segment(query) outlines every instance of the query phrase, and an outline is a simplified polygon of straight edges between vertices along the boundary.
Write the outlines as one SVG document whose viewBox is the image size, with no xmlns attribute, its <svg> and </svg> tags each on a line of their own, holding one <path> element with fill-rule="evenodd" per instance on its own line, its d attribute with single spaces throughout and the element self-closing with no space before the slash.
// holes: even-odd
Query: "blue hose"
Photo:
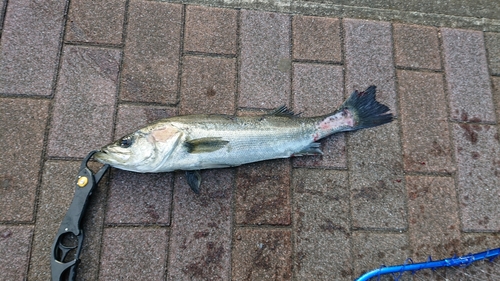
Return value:
<svg viewBox="0 0 500 281">
<path fill-rule="evenodd" d="M 458 257 L 454 257 L 436 261 L 432 261 L 429 257 L 429 261 L 418 263 L 413 263 L 409 260 L 410 263 L 401 265 L 391 266 L 386 267 L 384 266 L 366 273 L 359 277 L 356 281 L 366 281 L 373 277 L 377 277 L 383 275 L 394 273 L 401 273 L 408 271 L 415 272 L 419 270 L 426 269 L 434 269 L 442 267 L 467 266 L 476 261 L 486 259 L 492 260 L 500 255 L 500 247 L 495 249 L 486 251 L 474 254 L 469 254 L 464 256 Z"/>
</svg>

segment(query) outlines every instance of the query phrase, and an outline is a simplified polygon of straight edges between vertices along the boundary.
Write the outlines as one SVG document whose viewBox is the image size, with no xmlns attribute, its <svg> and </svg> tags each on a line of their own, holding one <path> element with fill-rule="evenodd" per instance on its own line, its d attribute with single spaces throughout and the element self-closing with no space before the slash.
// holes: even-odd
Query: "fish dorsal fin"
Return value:
<svg viewBox="0 0 500 281">
<path fill-rule="evenodd" d="M 200 153 L 211 152 L 216 151 L 222 148 L 229 143 L 229 141 L 223 140 L 219 137 L 209 137 L 205 138 L 202 138 L 190 140 L 185 142 L 185 145 L 189 153 Z"/>
<path fill-rule="evenodd" d="M 300 113 L 298 114 L 296 114 L 292 111 L 294 110 L 289 109 L 286 105 L 283 105 L 275 109 L 267 115 L 274 116 L 291 117 L 295 117 L 300 115 Z"/>
</svg>

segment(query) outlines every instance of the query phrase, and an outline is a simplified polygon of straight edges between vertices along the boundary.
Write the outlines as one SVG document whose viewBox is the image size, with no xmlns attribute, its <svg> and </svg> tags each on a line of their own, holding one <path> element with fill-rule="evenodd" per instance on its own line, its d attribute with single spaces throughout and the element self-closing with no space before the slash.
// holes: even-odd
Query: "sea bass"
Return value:
<svg viewBox="0 0 500 281">
<path fill-rule="evenodd" d="M 246 117 L 216 114 L 176 116 L 160 120 L 105 146 L 93 157 L 100 162 L 122 170 L 144 173 L 169 172 L 179 170 L 186 171 L 188 183 L 192 190 L 198 193 L 201 180 L 199 170 L 204 169 L 231 167 L 249 163 L 278 158 L 287 158 L 292 156 L 319 155 L 323 154 L 318 141 L 330 135 L 340 132 L 351 131 L 378 126 L 393 121 L 393 116 L 387 106 L 375 101 L 376 86 L 371 86 L 362 92 L 354 91 L 348 99 L 333 113 L 315 117 L 301 117 L 283 106 L 266 115 Z"/>
</svg>

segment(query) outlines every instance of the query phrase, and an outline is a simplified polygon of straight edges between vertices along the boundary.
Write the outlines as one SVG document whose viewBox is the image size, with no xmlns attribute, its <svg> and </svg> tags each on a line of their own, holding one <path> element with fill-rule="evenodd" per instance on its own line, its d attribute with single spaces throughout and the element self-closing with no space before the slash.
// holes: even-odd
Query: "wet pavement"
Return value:
<svg viewBox="0 0 500 281">
<path fill-rule="evenodd" d="M 87 153 L 153 120 L 181 114 L 208 113 L 256 115 L 285 104 L 305 116 L 325 114 L 334 110 L 353 90 L 377 84 L 378 100 L 388 105 L 397 117 L 390 125 L 334 136 L 321 142 L 325 155 L 267 161 L 234 168 L 202 171 L 203 184 L 200 196 L 189 190 L 183 173 L 139 174 L 112 169 L 93 194 L 83 222 L 86 235 L 77 280 L 352 280 L 367 271 L 385 265 L 404 263 L 406 257 L 418 261 L 443 258 L 500 247 L 500 29 L 499 19 L 478 7 L 452 14 L 424 9 L 414 11 L 382 6 L 358 7 L 327 4 L 274 2 L 270 4 L 224 1 L 209 6 L 134 0 L 88 1 L 3 1 L 0 10 L 0 141 L 2 145 L 0 169 L 0 280 L 50 280 L 50 246 L 74 194 L 74 182 L 81 161 Z M 414 276 L 414 280 L 500 280 L 500 260 L 461 270 L 437 271 Z M 427 22 L 410 14 L 429 15 Z"/>
</svg>

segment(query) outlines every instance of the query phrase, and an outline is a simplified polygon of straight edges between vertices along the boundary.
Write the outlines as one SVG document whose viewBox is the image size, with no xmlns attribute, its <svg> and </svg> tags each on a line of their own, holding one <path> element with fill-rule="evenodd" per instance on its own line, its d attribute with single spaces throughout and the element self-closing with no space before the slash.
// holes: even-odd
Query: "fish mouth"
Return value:
<svg viewBox="0 0 500 281">
<path fill-rule="evenodd" d="M 97 151 L 94 155 L 94 159 L 104 164 L 121 164 L 126 163 L 126 161 L 130 158 L 131 154 L 129 151 L 126 151 L 122 149 L 115 149 L 107 147 L 106 147 Z"/>
</svg>

